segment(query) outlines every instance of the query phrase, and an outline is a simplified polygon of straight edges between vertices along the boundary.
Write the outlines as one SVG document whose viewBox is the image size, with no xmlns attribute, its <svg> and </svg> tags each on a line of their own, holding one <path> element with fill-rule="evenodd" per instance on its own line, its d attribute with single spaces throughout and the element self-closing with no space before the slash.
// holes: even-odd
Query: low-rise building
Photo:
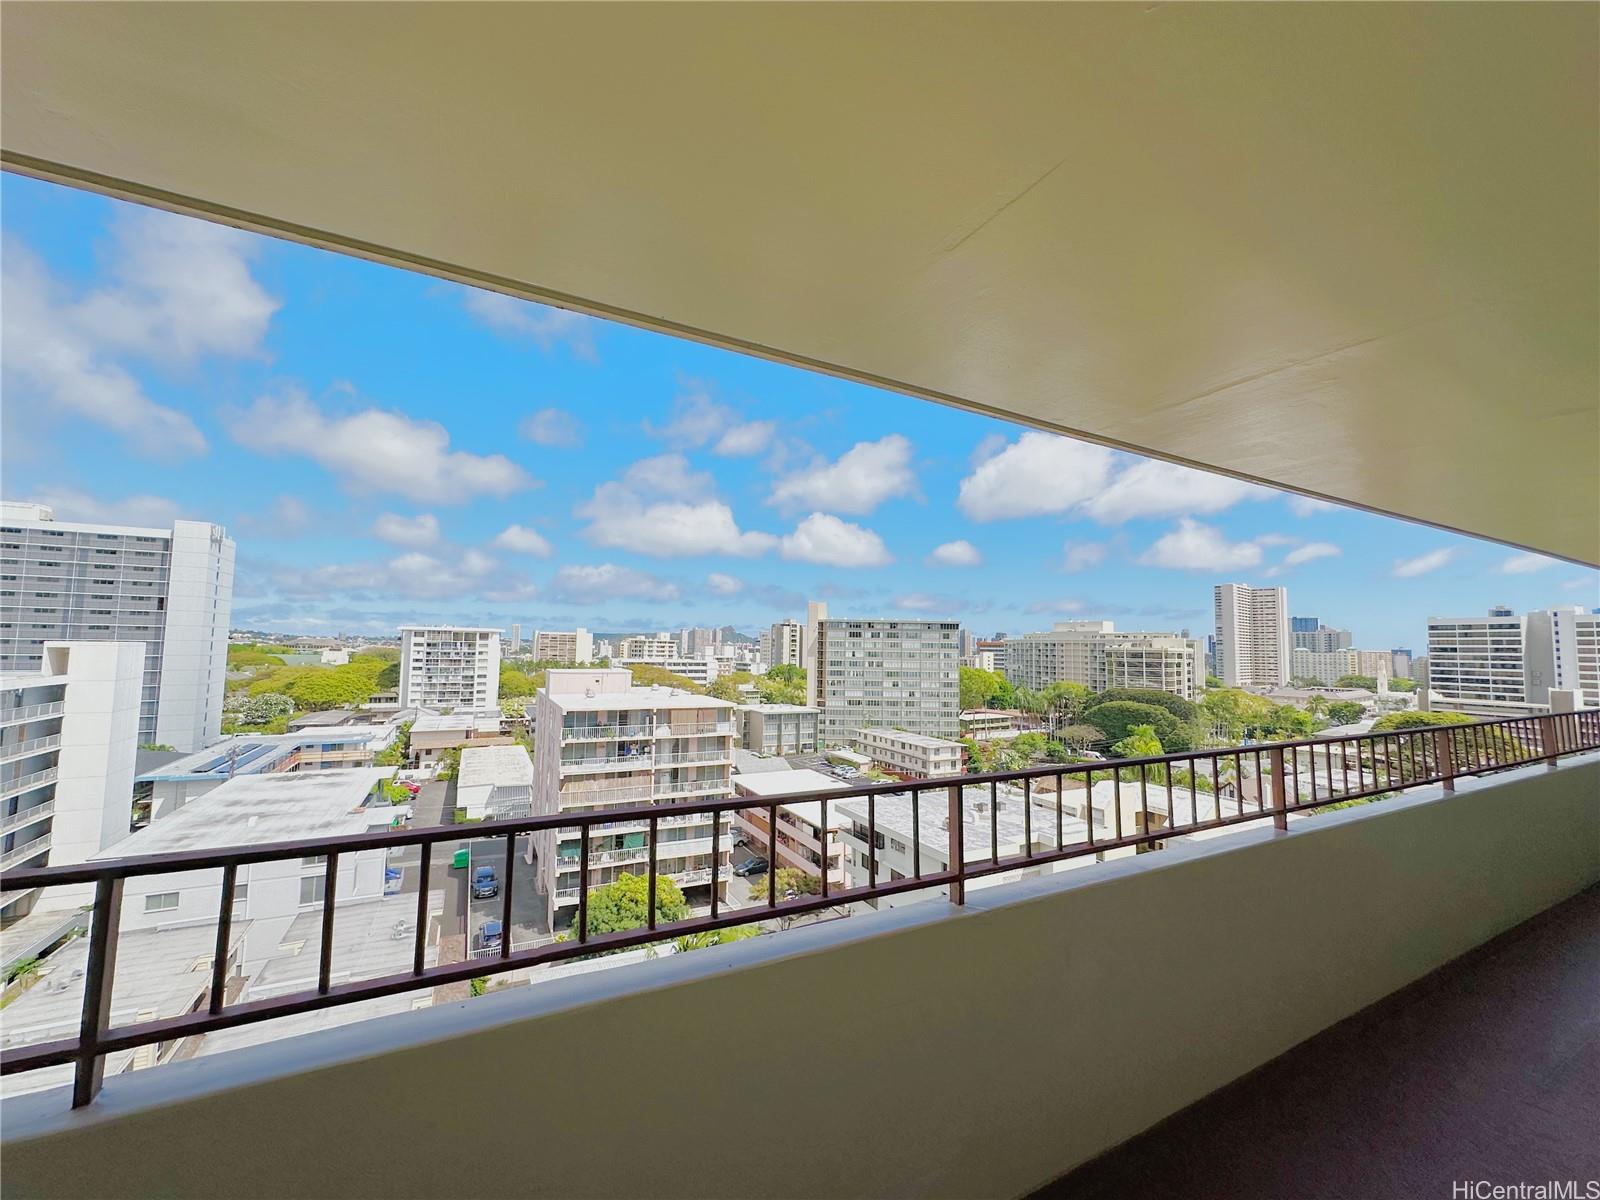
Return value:
<svg viewBox="0 0 1600 1200">
<path fill-rule="evenodd" d="M 533 763 L 526 748 L 519 744 L 469 747 L 462 750 L 456 786 L 456 804 L 469 819 L 499 819 L 530 816 L 533 810 Z"/>
<path fill-rule="evenodd" d="M 960 715 L 962 735 L 978 741 L 999 740 L 1014 737 L 1021 733 L 1035 731 L 1041 726 L 1038 718 L 1021 710 L 1011 709 L 980 709 L 963 711 Z"/>
<path fill-rule="evenodd" d="M 1192 700 L 1204 680 L 1204 657 L 1200 642 L 1179 634 L 1155 632 L 1117 632 L 1112 621 L 1058 621 L 1050 631 L 1031 633 L 1007 642 L 1004 670 L 1008 680 L 1018 686 L 1040 691 L 1056 682 L 1072 682 L 1096 691 L 1118 688 L 1155 689 Z"/>
<path fill-rule="evenodd" d="M 846 886 L 847 878 L 839 830 L 850 823 L 850 817 L 841 814 L 837 805 L 816 800 L 785 800 L 788 796 L 846 790 L 847 784 L 809 768 L 734 775 L 733 780 L 736 795 L 771 800 L 777 808 L 776 868 L 792 867 L 820 880 L 825 868 L 830 888 Z M 735 810 L 732 827 L 735 840 L 744 839 L 741 849 L 755 855 L 768 856 L 772 845 L 769 828 L 770 807 Z"/>
<path fill-rule="evenodd" d="M 964 749 L 960 743 L 925 735 L 884 728 L 870 728 L 857 731 L 856 746 L 882 769 L 905 778 L 931 778 L 962 774 Z"/>
<path fill-rule="evenodd" d="M 819 710 L 809 706 L 782 704 L 755 704 L 741 706 L 736 710 L 735 719 L 739 727 L 741 748 L 752 752 L 771 755 L 811 753 L 818 749 Z"/>
<path fill-rule="evenodd" d="M 510 744 L 515 740 L 504 728 L 504 717 L 497 710 L 459 710 L 451 713 L 423 712 L 416 717 L 410 732 L 410 753 L 420 766 L 440 761 L 450 750 L 478 746 Z"/>
</svg>

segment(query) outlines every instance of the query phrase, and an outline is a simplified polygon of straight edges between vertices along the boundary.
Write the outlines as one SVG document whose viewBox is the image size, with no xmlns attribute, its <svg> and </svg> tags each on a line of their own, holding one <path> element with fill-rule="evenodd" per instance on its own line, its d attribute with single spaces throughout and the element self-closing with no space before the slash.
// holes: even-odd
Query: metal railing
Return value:
<svg viewBox="0 0 1600 1200">
<path fill-rule="evenodd" d="M 23 721 L 43 718 L 60 714 L 64 711 L 64 700 L 31 705 L 0 708 L 0 725 L 17 723 Z"/>
<path fill-rule="evenodd" d="M 0 762 L 8 761 L 55 748 L 60 745 L 60 734 L 51 734 L 8 745 L 0 746 Z"/>
<path fill-rule="evenodd" d="M 106 1055 L 219 1030 L 592 954 L 919 890 L 946 889 L 952 903 L 964 904 L 966 884 L 984 877 L 1113 851 L 1145 849 L 1188 834 L 1269 820 L 1282 831 L 1289 816 L 1433 783 L 1453 791 L 1455 779 L 1600 749 L 1600 710 L 1111 761 L 1048 765 L 1010 772 L 884 784 L 767 799 L 729 796 L 672 804 L 669 815 L 713 814 L 711 861 L 721 860 L 724 812 L 765 810 L 768 860 L 774 860 L 779 804 L 818 802 L 825 827 L 830 805 L 849 800 L 866 813 L 866 882 L 840 888 L 823 872 L 817 893 L 781 898 L 769 870 L 766 901 L 729 909 L 713 887 L 707 914 L 661 923 L 655 914 L 659 823 L 668 813 L 655 806 L 559 813 L 482 823 L 472 828 L 473 839 L 502 837 L 509 862 L 519 837 L 532 832 L 580 828 L 579 878 L 586 881 L 593 861 L 589 832 L 595 826 L 642 820 L 648 827 L 646 926 L 593 936 L 588 930 L 588 886 L 577 888 L 575 934 L 567 940 L 513 949 L 514 872 L 500 881 L 504 936 L 497 955 L 426 966 L 432 853 L 421 853 L 412 969 L 405 972 L 334 983 L 335 883 L 341 857 L 365 851 L 459 841 L 460 827 L 442 826 L 7 871 L 0 878 L 0 891 L 93 883 L 95 890 L 78 1036 L 0 1051 L 0 1075 L 74 1063 L 73 1107 L 89 1104 L 100 1089 Z M 127 879 L 221 869 L 221 891 L 208 1006 L 194 1012 L 114 1027 L 109 1020 L 123 888 Z M 238 869 L 248 864 L 321 856 L 325 873 L 317 986 L 258 1000 L 227 1002 L 225 986 Z M 877 799 L 888 796 L 909 798 L 909 837 L 911 872 L 896 880 L 888 876 L 876 847 Z M 1019 853 L 1001 854 L 994 829 L 1001 785 L 1022 791 L 1025 828 Z M 1065 840 L 1069 785 L 1087 797 L 1081 839 Z M 937 830 L 948 847 L 942 869 L 924 870 L 922 829 Z M 986 818 L 991 823 L 990 852 L 973 858 L 965 846 L 967 826 Z M 1102 822 L 1092 810 L 1096 783 L 1112 785 Z M 967 803 L 966 794 L 988 790 L 987 802 Z M 1215 798 L 1228 795 L 1231 814 Z"/>
<path fill-rule="evenodd" d="M 25 826 L 53 815 L 56 802 L 52 799 L 0 819 L 0 834 Z"/>
<path fill-rule="evenodd" d="M 642 739 L 649 738 L 654 730 L 654 725 L 646 724 L 615 724 L 588 726 L 563 726 L 561 740 L 563 745 L 574 742 L 637 738 Z"/>
<path fill-rule="evenodd" d="M 52 842 L 52 834 L 48 832 L 24 844 L 18 846 L 0 858 L 0 872 L 49 849 Z M 24 883 L 15 885 L 9 877 L 0 882 L 0 890 L 9 891 L 16 889 L 24 889 L 34 885 Z M 50 868 L 38 868 L 45 871 Z M 16 872 L 20 875 L 27 872 Z"/>
<path fill-rule="evenodd" d="M 0 797 L 9 798 L 53 781 L 57 776 L 58 768 L 53 766 L 14 778 L 0 783 Z"/>
</svg>

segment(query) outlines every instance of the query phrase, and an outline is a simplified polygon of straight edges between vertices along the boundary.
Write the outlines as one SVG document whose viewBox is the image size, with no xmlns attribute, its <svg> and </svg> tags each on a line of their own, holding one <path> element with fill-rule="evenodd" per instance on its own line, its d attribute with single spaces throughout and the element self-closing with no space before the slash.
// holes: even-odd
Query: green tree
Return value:
<svg viewBox="0 0 1600 1200">
<path fill-rule="evenodd" d="M 820 894 L 820 878 L 797 868 L 789 867 L 779 867 L 776 872 L 773 883 L 777 897 L 781 899 L 787 896 L 792 892 L 795 896 Z"/>
<path fill-rule="evenodd" d="M 174 752 L 174 747 L 168 744 L 156 743 L 140 743 L 137 748 L 141 750 L 163 752 Z"/>
<path fill-rule="evenodd" d="M 394 739 L 389 746 L 377 752 L 374 756 L 373 763 L 377 766 L 403 765 L 409 760 L 410 734 L 413 722 L 408 721 L 401 724 Z"/>
<path fill-rule="evenodd" d="M 1164 707 L 1130 701 L 1117 700 L 1097 705 L 1085 713 L 1084 722 L 1101 730 L 1106 741 L 1116 743 L 1127 737 L 1136 725 L 1149 725 L 1164 747 L 1170 752 L 1181 752 L 1191 748 L 1192 742 L 1188 729 Z"/>
<path fill-rule="evenodd" d="M 647 924 L 648 904 L 648 880 L 645 875 L 622 874 L 611 883 L 590 889 L 588 900 L 586 928 L 588 937 L 643 927 Z M 690 914 L 690 907 L 677 884 L 668 877 L 658 875 L 656 882 L 656 917 L 658 925 L 687 918 Z"/>
<path fill-rule="evenodd" d="M 1164 753 L 1163 747 L 1152 725 L 1132 725 L 1127 735 L 1111 747 L 1111 754 L 1121 758 L 1142 758 L 1155 757 Z"/>
<path fill-rule="evenodd" d="M 673 944 L 677 952 L 682 953 L 706 948 L 714 945 L 731 943 L 757 936 L 760 931 L 752 925 L 741 925 L 681 936 L 675 939 Z"/>
<path fill-rule="evenodd" d="M 1106 736 L 1103 731 L 1094 725 L 1082 724 L 1073 724 L 1061 728 L 1057 735 L 1060 740 L 1068 749 L 1080 752 L 1087 750 L 1103 741 Z"/>
<path fill-rule="evenodd" d="M 440 757 L 440 765 L 436 773 L 435 778 L 440 781 L 447 781 L 456 777 L 459 770 L 461 749 L 456 747 L 445 750 Z"/>
<path fill-rule="evenodd" d="M 1000 692 L 1002 678 L 998 673 L 972 667 L 959 667 L 959 701 L 961 710 L 966 711 L 987 708 Z"/>
<path fill-rule="evenodd" d="M 378 691 L 393 691 L 399 689 L 400 677 L 400 664 L 396 661 L 385 665 L 375 678 L 375 686 Z"/>
<path fill-rule="evenodd" d="M 1066 681 L 1057 681 L 1047 686 L 1041 694 L 1044 702 L 1044 716 L 1052 729 L 1079 724 L 1092 692 L 1086 686 Z"/>
<path fill-rule="evenodd" d="M 293 714 L 296 709 L 295 703 L 289 696 L 279 693 L 266 693 L 252 697 L 238 713 L 237 720 L 240 725 L 263 725 L 279 717 L 286 717 Z"/>
<path fill-rule="evenodd" d="M 776 664 L 767 670 L 765 678 L 778 683 L 797 685 L 803 688 L 806 682 L 806 669 L 796 664 Z"/>
<path fill-rule="evenodd" d="M 1411 693 L 1417 691 L 1417 684 L 1415 680 L 1402 677 L 1390 678 L 1387 685 L 1391 691 Z"/>
<path fill-rule="evenodd" d="M 1354 701 L 1335 701 L 1328 704 L 1326 717 L 1335 725 L 1347 725 L 1361 720 L 1364 713 L 1364 707 L 1361 703 Z"/>
<path fill-rule="evenodd" d="M 741 690 L 742 686 L 756 683 L 756 678 L 751 672 L 737 671 L 720 676 L 711 683 L 707 690 L 708 694 L 714 698 L 736 703 L 745 703 L 745 693 Z"/>
<path fill-rule="evenodd" d="M 1207 673 L 1205 680 L 1205 689 L 1218 689 L 1225 686 L 1223 681 L 1220 677 Z"/>
<path fill-rule="evenodd" d="M 1347 689 L 1360 689 L 1376 693 L 1378 689 L 1375 676 L 1350 674 L 1337 678 L 1333 687 Z"/>
<path fill-rule="evenodd" d="M 499 683 L 500 697 L 507 698 L 532 696 L 543 686 L 546 674 L 542 671 L 530 674 L 502 663 L 500 668 Z"/>
<path fill-rule="evenodd" d="M 661 667 L 646 663 L 636 663 L 627 665 L 636 686 L 656 686 L 669 687 L 696 694 L 705 694 L 706 689 L 685 677 L 668 671 Z"/>
<path fill-rule="evenodd" d="M 1463 713 L 1444 711 L 1423 712 L 1397 712 L 1384 715 L 1378 718 L 1371 727 L 1372 734 L 1401 730 L 1468 724 L 1480 719 Z"/>
<path fill-rule="evenodd" d="M 1131 702 L 1163 708 L 1182 724 L 1193 723 L 1199 714 L 1197 706 L 1192 702 L 1168 692 L 1157 689 L 1116 688 L 1093 694 L 1085 703 L 1086 712 L 1106 703 Z"/>
</svg>

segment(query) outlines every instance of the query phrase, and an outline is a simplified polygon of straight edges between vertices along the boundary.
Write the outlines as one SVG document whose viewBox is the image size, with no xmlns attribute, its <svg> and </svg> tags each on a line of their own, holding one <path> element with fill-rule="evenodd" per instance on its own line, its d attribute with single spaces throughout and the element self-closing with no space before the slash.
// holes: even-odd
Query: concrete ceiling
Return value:
<svg viewBox="0 0 1600 1200">
<path fill-rule="evenodd" d="M 2 148 L 9 167 L 737 347 L 1070 433 L 1600 564 L 1600 5 L 892 5 L 60 4 L 5 4 Z"/>
</svg>

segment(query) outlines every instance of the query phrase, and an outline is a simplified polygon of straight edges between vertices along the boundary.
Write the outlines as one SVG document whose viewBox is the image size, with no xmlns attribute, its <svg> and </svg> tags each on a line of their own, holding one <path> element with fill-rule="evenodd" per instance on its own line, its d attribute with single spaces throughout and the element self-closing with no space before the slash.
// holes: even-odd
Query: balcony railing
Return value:
<svg viewBox="0 0 1600 1200">
<path fill-rule="evenodd" d="M 48 832 L 32 840 L 15 848 L 0 858 L 0 872 L 50 849 L 52 837 Z M 28 883 L 14 884 L 8 878 L 0 886 L 0 890 L 10 891 L 16 888 L 27 888 Z"/>
<path fill-rule="evenodd" d="M 57 776 L 57 767 L 49 767 L 0 783 L 0 799 L 9 798 L 53 781 Z"/>
<path fill-rule="evenodd" d="M 51 702 L 24 706 L 0 708 L 0 725 L 9 725 L 31 720 L 39 719 L 60 714 L 64 709 L 64 701 Z"/>
<path fill-rule="evenodd" d="M 28 825 L 53 815 L 55 804 L 53 799 L 0 819 L 0 834 Z"/>
<path fill-rule="evenodd" d="M 659 923 L 654 893 L 661 848 L 655 833 L 664 813 L 657 807 L 568 812 L 481 823 L 473 828 L 474 838 L 502 838 L 508 862 L 520 837 L 534 831 L 580 829 L 579 878 L 588 880 L 593 827 L 638 820 L 649 827 L 645 873 L 650 886 L 645 927 L 590 937 L 587 927 L 588 887 L 578 887 L 575 937 L 516 950 L 507 935 L 497 955 L 426 966 L 432 854 L 421 853 L 411 971 L 333 984 L 334 887 L 325 890 L 316 987 L 246 1003 L 227 1003 L 225 986 L 238 867 L 249 864 L 320 857 L 331 880 L 343 855 L 460 840 L 459 827 L 443 826 L 14 870 L 0 874 L 0 891 L 94 884 L 80 1034 L 75 1037 L 0 1051 L 0 1075 L 74 1063 L 73 1107 L 89 1104 L 100 1089 L 105 1055 L 223 1029 L 667 939 L 921 890 L 946 889 L 952 903 L 964 904 L 966 884 L 984 877 L 1115 851 L 1145 848 L 1187 835 L 1267 820 L 1285 830 L 1288 816 L 1433 783 L 1451 791 L 1459 775 L 1478 775 L 1600 749 L 1600 710 L 1104 762 L 1048 765 L 1017 771 L 784 796 L 780 803 L 817 802 L 826 826 L 829 806 L 850 799 L 866 809 L 866 882 L 839 889 L 824 872 L 818 893 L 783 899 L 776 891 L 776 872 L 767 872 L 767 902 L 726 910 L 713 888 L 708 914 Z M 109 1022 L 123 886 L 127 879 L 219 869 L 222 876 L 209 1005 L 186 1015 L 114 1026 Z M 994 798 L 1001 784 L 1021 789 L 1026 827 L 1019 853 L 1001 854 L 992 835 L 989 854 L 969 860 L 964 831 L 976 819 L 996 820 Z M 909 798 L 911 871 L 900 879 L 887 878 L 876 849 L 876 800 L 888 796 Z M 1082 824 L 1082 839 L 1065 840 L 1067 783 L 1092 796 L 1096 782 L 1111 782 L 1119 795 L 1102 834 L 1093 819 Z M 725 796 L 676 804 L 672 815 L 713 814 L 712 857 L 720 859 L 724 812 L 764 809 L 769 832 L 777 827 L 778 800 Z M 948 847 L 943 869 L 923 870 L 922 829 L 940 832 Z M 516 875 L 501 880 L 502 926 L 511 931 Z M 1122 798 L 1136 798 L 1135 820 L 1125 822 Z M 966 793 L 988 788 L 989 802 L 970 805 Z M 1034 817 L 1040 806 L 1053 810 L 1054 822 Z M 686 872 L 681 882 L 693 884 L 700 872 Z M 1241 777 L 1256 784 L 1239 792 Z M 1227 806 L 1214 799 L 1233 791 Z"/>
<path fill-rule="evenodd" d="M 618 724 L 589 726 L 563 727 L 561 740 L 563 745 L 576 742 L 609 740 L 650 737 L 654 730 L 651 724 Z"/>
<path fill-rule="evenodd" d="M 681 723 L 676 722 L 657 726 L 654 731 L 657 738 L 672 738 L 710 735 L 715 734 L 732 734 L 734 730 L 732 722 L 705 722 Z"/>
<path fill-rule="evenodd" d="M 58 747 L 60 743 L 60 734 L 51 734 L 0 747 L 0 762 L 10 761 L 33 754 L 49 750 Z"/>
</svg>

